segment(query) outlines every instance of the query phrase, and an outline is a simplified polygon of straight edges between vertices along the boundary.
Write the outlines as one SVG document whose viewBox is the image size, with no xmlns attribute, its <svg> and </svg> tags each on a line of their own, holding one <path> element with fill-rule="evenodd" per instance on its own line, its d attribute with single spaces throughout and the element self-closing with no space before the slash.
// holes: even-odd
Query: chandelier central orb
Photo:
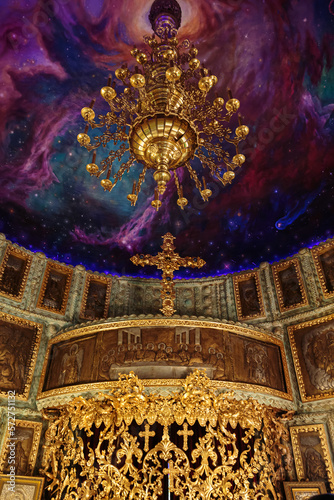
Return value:
<svg viewBox="0 0 334 500">
<path fill-rule="evenodd" d="M 115 77 L 124 85 L 121 93 L 109 76 L 108 84 L 101 89 L 101 94 L 111 109 L 95 121 L 94 99 L 89 107 L 84 107 L 80 112 L 87 123 L 85 131 L 77 136 L 78 142 L 89 151 L 93 151 L 93 158 L 86 168 L 91 175 L 99 178 L 105 174 L 100 183 L 105 190 L 111 191 L 125 172 L 129 172 L 133 164 L 140 163 L 142 168 L 138 181 L 134 181 L 132 192 L 127 197 L 134 207 L 148 168 L 152 170 L 156 185 L 152 206 L 158 210 L 162 203 L 160 197 L 165 191 L 167 184 L 173 177 L 178 195 L 177 203 L 183 210 L 189 201 L 184 197 L 180 173 L 181 169 L 186 169 L 205 202 L 213 194 L 207 186 L 205 176 L 200 181 L 196 168 L 196 160 L 209 170 L 212 177 L 221 181 L 223 185 L 231 183 L 235 176 L 234 170 L 245 162 L 245 156 L 238 151 L 238 143 L 245 138 L 249 131 L 248 126 L 242 125 L 240 114 L 238 118 L 238 125 L 233 133 L 228 124 L 241 105 L 228 88 L 228 99 L 225 105 L 223 97 L 210 98 L 211 90 L 219 80 L 197 58 L 198 51 L 187 39 L 180 43 L 176 37 L 181 21 L 181 9 L 176 0 L 155 0 L 151 8 L 149 17 L 154 33 L 152 37 L 143 37 L 148 49 L 142 50 L 135 47 L 130 51 L 138 64 L 131 71 L 125 64 L 115 71 Z M 100 162 L 100 167 L 96 162 L 97 150 L 105 148 L 110 142 L 113 146 Z M 88 133 L 89 129 L 101 128 L 102 132 L 92 139 Z"/>
</svg>

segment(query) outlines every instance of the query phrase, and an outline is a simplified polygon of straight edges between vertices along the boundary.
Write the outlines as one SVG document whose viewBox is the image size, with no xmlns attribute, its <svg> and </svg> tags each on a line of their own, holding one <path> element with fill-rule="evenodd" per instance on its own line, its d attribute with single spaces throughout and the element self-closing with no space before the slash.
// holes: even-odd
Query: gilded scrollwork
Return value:
<svg viewBox="0 0 334 500">
<path fill-rule="evenodd" d="M 105 498 L 157 499 L 165 490 L 182 499 L 194 498 L 265 499 L 270 494 L 274 500 L 282 498 L 277 487 L 277 481 L 286 476 L 282 461 L 287 452 L 286 441 L 288 437 L 286 422 L 291 416 L 260 404 L 252 399 L 237 402 L 232 393 L 216 394 L 211 382 L 203 372 L 197 370 L 185 379 L 180 393 L 164 396 L 145 393 L 142 382 L 134 374 L 120 375 L 119 381 L 110 394 L 87 400 L 79 396 L 61 408 L 44 410 L 44 416 L 50 423 L 46 434 L 42 474 L 47 477 L 52 500 L 88 498 L 100 499 Z M 91 445 L 92 435 L 96 445 Z"/>
</svg>

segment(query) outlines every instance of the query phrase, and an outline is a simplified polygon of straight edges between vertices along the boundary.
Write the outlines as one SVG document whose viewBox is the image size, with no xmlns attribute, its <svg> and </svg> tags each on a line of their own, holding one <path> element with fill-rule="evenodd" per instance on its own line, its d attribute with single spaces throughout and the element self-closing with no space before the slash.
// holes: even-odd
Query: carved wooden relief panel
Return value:
<svg viewBox="0 0 334 500">
<path fill-rule="evenodd" d="M 43 370 L 44 379 L 40 385 L 39 395 L 68 386 L 118 380 L 118 372 L 127 373 L 132 370 L 143 379 L 182 379 L 196 368 L 205 369 L 209 377 L 218 381 L 232 383 L 244 387 L 248 384 L 254 388 L 259 387 L 265 391 L 291 399 L 291 390 L 282 342 L 267 335 L 244 328 L 238 328 L 228 325 L 213 328 L 203 323 L 189 320 L 175 327 L 175 321 L 168 326 L 167 320 L 146 320 L 143 324 L 139 321 L 121 322 L 112 328 L 101 325 L 83 328 L 72 332 L 66 332 L 50 341 L 47 358 Z"/>
<path fill-rule="evenodd" d="M 331 242 L 319 246 L 312 249 L 312 253 L 316 268 L 319 278 L 324 295 L 327 299 L 334 296 L 334 244 Z"/>
<path fill-rule="evenodd" d="M 288 329 L 294 362 L 302 401 L 309 401 L 327 398 L 334 397 L 334 315 L 329 316 L 306 322 L 288 327 Z"/>
<path fill-rule="evenodd" d="M 307 480 L 308 481 L 324 481 L 328 490 L 334 491 L 334 476 L 333 465 L 331 461 L 328 443 L 326 436 L 325 428 L 323 424 L 312 424 L 308 425 L 291 427 L 290 430 L 297 477 L 299 481 Z"/>
<path fill-rule="evenodd" d="M 279 305 L 281 313 L 306 305 L 308 303 L 299 263 L 297 259 L 291 259 L 278 264 L 272 265 L 272 269 Z"/>
<path fill-rule="evenodd" d="M 85 319 L 93 320 L 97 319 L 106 318 L 108 315 L 109 304 L 111 291 L 111 278 L 93 275 L 88 274 L 86 280 L 80 316 Z"/>
<path fill-rule="evenodd" d="M 92 381 L 94 376 L 93 369 L 93 362 L 96 338 L 92 335 L 87 337 L 61 342 L 53 346 L 50 355 L 50 363 L 46 383 L 47 389 L 52 389 L 57 387 L 73 385 L 80 383 L 87 383 Z"/>
<path fill-rule="evenodd" d="M 265 316 L 264 308 L 258 272 L 250 272 L 248 273 L 244 273 L 233 277 L 234 290 L 236 301 L 238 319 L 243 320 L 252 319 Z"/>
<path fill-rule="evenodd" d="M 8 474 L 0 475 L 0 500 L 42 500 L 43 488 L 45 477 L 31 477 L 15 475 L 15 490 L 13 493 L 13 487 L 10 480 L 10 476 Z"/>
<path fill-rule="evenodd" d="M 61 314 L 65 313 L 67 303 L 68 299 L 73 270 L 70 268 L 48 261 L 45 272 L 41 290 L 37 303 L 37 307 Z"/>
<path fill-rule="evenodd" d="M 0 313 L 0 395 L 4 396 L 8 396 L 8 391 L 15 391 L 15 397 L 18 399 L 27 399 L 29 392 L 38 351 L 42 329 L 41 325 L 32 322 L 21 318 Z"/>
<path fill-rule="evenodd" d="M 10 427 L 10 420 L 8 423 L 7 430 L 0 459 L 0 472 L 9 473 L 10 471 L 10 465 L 14 465 L 16 475 L 29 476 L 33 474 L 37 456 L 42 429 L 42 423 L 38 422 L 19 420 L 16 419 L 13 427 Z M 15 457 L 9 457 L 9 444 L 15 442 Z M 14 431 L 10 431 L 11 428 L 15 429 Z M 14 459 L 14 462 L 10 461 Z"/>
<path fill-rule="evenodd" d="M 5 253 L 3 261 L 0 268 L 0 295 L 8 296 L 15 300 L 21 300 L 27 280 L 32 260 L 31 256 L 19 249 L 14 247 L 8 246 Z"/>
</svg>

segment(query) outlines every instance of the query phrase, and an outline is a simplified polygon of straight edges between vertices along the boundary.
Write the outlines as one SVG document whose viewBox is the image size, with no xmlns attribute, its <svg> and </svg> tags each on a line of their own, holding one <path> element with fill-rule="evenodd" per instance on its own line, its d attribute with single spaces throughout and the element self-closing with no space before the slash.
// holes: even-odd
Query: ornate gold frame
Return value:
<svg viewBox="0 0 334 500">
<path fill-rule="evenodd" d="M 11 298 L 16 301 L 21 301 L 27 281 L 32 261 L 32 256 L 28 254 L 24 251 L 11 245 L 8 245 L 5 252 L 3 260 L 0 267 L 0 281 L 1 281 L 6 265 L 10 256 L 13 255 L 25 261 L 26 265 L 22 280 L 20 287 L 19 294 L 16 296 L 13 295 L 0 290 L 0 295 Z"/>
<path fill-rule="evenodd" d="M 256 319 L 261 317 L 265 317 L 265 313 L 263 300 L 259 276 L 259 271 L 254 271 L 250 272 L 244 273 L 237 275 L 233 275 L 233 282 L 235 298 L 236 299 L 237 315 L 239 320 Z M 246 281 L 251 278 L 255 278 L 256 290 L 259 298 L 260 310 L 259 314 L 243 316 L 242 311 L 240 295 L 238 286 L 239 282 Z"/>
<path fill-rule="evenodd" d="M 285 495 L 287 500 L 298 500 L 298 497 L 295 496 L 295 493 L 301 493 L 308 492 L 311 496 L 316 495 L 328 492 L 326 491 L 325 482 L 283 482 Z"/>
<path fill-rule="evenodd" d="M 291 440 L 295 462 L 295 466 L 297 475 L 298 482 L 299 481 L 305 480 L 304 470 L 298 436 L 301 433 L 314 432 L 318 433 L 325 462 L 328 480 L 330 487 L 331 491 L 334 492 L 334 476 L 333 465 L 331 459 L 329 448 L 326 436 L 325 428 L 324 424 L 309 424 L 311 425 L 295 426 L 290 427 Z"/>
<path fill-rule="evenodd" d="M 262 332 L 237 325 L 209 321 L 193 320 L 178 320 L 167 318 L 155 318 L 157 319 L 130 320 L 113 322 L 109 321 L 102 324 L 90 325 L 79 328 L 68 330 L 53 338 L 49 341 L 47 350 L 44 361 L 37 396 L 37 400 L 39 400 L 60 395 L 86 391 L 110 389 L 117 385 L 117 381 L 96 382 L 54 389 L 43 392 L 43 389 L 49 357 L 52 346 L 60 341 L 71 339 L 101 331 L 105 331 L 122 328 L 139 327 L 166 326 L 203 327 L 217 329 L 217 330 L 226 329 L 233 333 L 238 333 L 251 338 L 269 342 L 278 346 L 280 350 L 283 369 L 283 373 L 286 385 L 286 392 L 282 392 L 268 387 L 242 383 L 214 380 L 210 381 L 215 388 L 223 388 L 239 390 L 244 390 L 252 392 L 268 394 L 282 399 L 292 401 L 292 391 L 286 357 L 283 342 Z M 181 379 L 144 379 L 143 384 L 147 387 L 180 386 L 185 382 Z"/>
<path fill-rule="evenodd" d="M 306 392 L 302 371 L 299 358 L 296 344 L 294 336 L 294 331 L 300 329 L 328 322 L 334 319 L 334 314 L 326 316 L 291 326 L 288 326 L 288 331 L 291 349 L 299 388 L 302 402 L 306 402 L 310 401 L 326 399 L 334 397 L 334 391 L 325 392 L 321 394 L 308 396 Z"/>
<path fill-rule="evenodd" d="M 324 277 L 323 269 L 320 260 L 320 256 L 326 252 L 330 249 L 334 247 L 334 242 L 327 242 L 323 244 L 312 248 L 311 251 L 313 258 L 315 266 L 319 279 L 323 293 L 325 298 L 330 298 L 334 296 L 334 291 L 328 291 Z"/>
<path fill-rule="evenodd" d="M 58 314 L 64 315 L 65 313 L 68 300 L 71 282 L 73 273 L 73 269 L 69 268 L 64 265 L 58 264 L 52 261 L 48 261 L 46 267 L 42 284 L 36 307 L 42 309 Z M 43 305 L 43 301 L 50 273 L 53 270 L 62 274 L 66 276 L 66 282 L 64 294 L 60 310 L 57 310 L 54 308 Z"/>
<path fill-rule="evenodd" d="M 33 497 L 31 500 L 41 500 L 43 491 L 44 479 L 43 477 L 35 477 L 19 476 L 15 476 L 15 481 L 16 487 L 23 485 L 35 486 L 35 489 Z M 0 475 L 0 500 L 8 500 L 8 496 L 5 497 L 3 494 L 3 489 L 5 485 L 10 480 L 9 475 Z"/>
<path fill-rule="evenodd" d="M 43 328 L 43 325 L 25 319 L 0 312 L 0 319 L 20 326 L 32 327 L 36 329 L 36 333 L 34 341 L 32 347 L 32 353 L 27 378 L 24 389 L 22 394 L 15 393 L 15 399 L 24 401 L 28 400 L 30 389 L 31 384 L 33 377 L 35 367 Z M 0 391 L 0 396 L 8 397 L 8 391 Z"/>
<path fill-rule="evenodd" d="M 42 423 L 40 422 L 21 420 L 15 420 L 15 427 L 33 428 L 33 439 L 31 448 L 28 459 L 28 463 L 31 471 L 33 473 L 37 457 L 39 444 L 42 430 Z M 7 442 L 12 440 L 15 436 L 15 430 L 14 432 L 14 436 L 10 436 L 9 430 L 7 425 L 7 428 L 1 453 L 0 458 L 0 472 L 3 472 L 7 456 L 6 449 Z"/>
<path fill-rule="evenodd" d="M 273 275 L 280 311 L 283 312 L 289 311 L 307 305 L 308 303 L 306 292 L 301 272 L 299 260 L 297 258 L 293 258 L 277 264 L 273 264 L 271 267 Z M 288 307 L 284 307 L 284 299 L 281 286 L 279 279 L 278 273 L 290 267 L 292 263 L 295 268 L 300 288 L 301 289 L 302 301 L 297 304 Z"/>
<path fill-rule="evenodd" d="M 88 317 L 84 314 L 86 306 L 88 295 L 89 286 L 92 281 L 100 283 L 107 284 L 106 297 L 105 305 L 104 309 L 103 318 L 107 318 L 108 314 L 109 306 L 111 291 L 112 282 L 110 277 L 99 276 L 92 274 L 87 274 L 84 290 L 81 308 L 80 313 L 80 318 L 87 319 L 96 319 L 94 318 Z"/>
</svg>

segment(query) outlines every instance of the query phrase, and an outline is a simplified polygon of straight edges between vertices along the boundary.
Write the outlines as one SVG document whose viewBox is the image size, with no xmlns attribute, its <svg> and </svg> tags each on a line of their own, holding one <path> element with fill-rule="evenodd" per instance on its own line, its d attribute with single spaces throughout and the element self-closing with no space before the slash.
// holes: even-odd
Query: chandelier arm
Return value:
<svg viewBox="0 0 334 500">
<path fill-rule="evenodd" d="M 147 171 L 147 167 L 148 166 L 144 165 L 143 169 L 139 176 L 138 183 L 137 181 L 135 193 L 138 197 L 139 191 L 140 193 L 141 186 L 145 179 L 145 176 Z M 133 157 L 134 159 L 135 161 L 135 157 Z"/>
<path fill-rule="evenodd" d="M 187 169 L 192 180 L 194 181 L 197 188 L 201 193 L 202 190 L 202 186 L 200 181 L 199 180 L 195 171 L 191 166 L 189 162 L 188 161 L 185 165 Z"/>
<path fill-rule="evenodd" d="M 201 162 L 203 165 L 205 169 L 206 166 L 210 167 L 210 165 L 214 167 L 216 166 L 215 161 L 210 157 L 205 156 L 203 152 L 204 151 L 198 150 L 195 155 Z"/>
<path fill-rule="evenodd" d="M 100 122 L 98 123 L 93 120 L 88 122 L 92 130 L 96 128 L 101 128 L 105 126 L 105 122 L 104 120 L 100 120 Z"/>
<path fill-rule="evenodd" d="M 180 184 L 178 176 L 176 172 L 176 169 L 173 173 L 174 175 L 174 179 L 178 195 L 179 199 L 180 198 L 182 197 L 181 193 Z"/>
<path fill-rule="evenodd" d="M 214 145 L 209 143 L 209 144 L 204 145 L 207 150 L 209 154 L 210 159 L 217 168 L 217 160 L 219 161 L 223 161 L 228 164 L 229 153 L 224 150 L 220 144 L 218 144 Z"/>
<path fill-rule="evenodd" d="M 89 151 L 99 148 L 101 146 L 106 147 L 109 142 L 112 141 L 115 145 L 120 141 L 118 140 L 125 141 L 119 137 L 119 133 L 110 133 L 108 129 L 106 132 L 105 132 L 99 136 L 94 137 L 94 143 L 92 144 L 85 145 L 86 149 Z"/>
<path fill-rule="evenodd" d="M 227 183 L 221 176 L 218 171 L 218 169 L 215 173 L 215 175 L 220 182 L 225 186 Z"/>
<path fill-rule="evenodd" d="M 225 137 L 226 142 L 227 142 L 234 145 L 235 146 L 239 144 L 240 140 L 239 138 L 235 138 Z"/>
<path fill-rule="evenodd" d="M 177 191 L 178 196 L 177 203 L 179 207 L 183 210 L 184 210 L 184 208 L 188 203 L 188 202 L 187 198 L 184 197 L 183 192 L 183 187 L 180 183 L 176 170 L 173 171 L 174 177 L 174 179 Z"/>
<path fill-rule="evenodd" d="M 122 164 L 119 169 L 113 176 L 114 181 L 113 184 L 112 189 L 116 184 L 117 182 L 121 180 L 125 172 L 129 172 L 129 170 L 133 163 L 134 163 L 134 159 L 132 158 L 130 158 L 127 162 L 123 163 Z"/>
<path fill-rule="evenodd" d="M 120 161 L 122 157 L 128 150 L 130 149 L 126 148 L 125 144 L 122 144 L 119 149 L 120 150 L 111 150 L 105 160 L 101 161 L 100 165 L 104 170 L 102 171 L 105 171 L 109 166 L 111 167 L 115 159 L 119 159 L 117 160 Z M 133 160 L 134 158 L 131 154 L 130 159 L 132 156 Z"/>
</svg>

